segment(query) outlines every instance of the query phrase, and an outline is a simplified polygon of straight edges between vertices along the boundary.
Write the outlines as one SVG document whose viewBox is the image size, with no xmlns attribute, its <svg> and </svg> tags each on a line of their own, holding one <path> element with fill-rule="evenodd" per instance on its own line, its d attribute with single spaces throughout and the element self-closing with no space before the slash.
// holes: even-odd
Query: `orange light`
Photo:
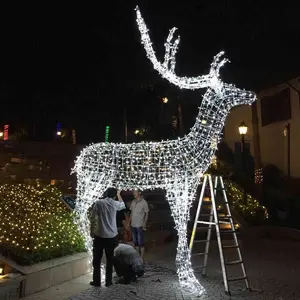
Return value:
<svg viewBox="0 0 300 300">
<path fill-rule="evenodd" d="M 9 125 L 4 125 L 4 140 L 8 140 L 8 135 Z"/>
</svg>

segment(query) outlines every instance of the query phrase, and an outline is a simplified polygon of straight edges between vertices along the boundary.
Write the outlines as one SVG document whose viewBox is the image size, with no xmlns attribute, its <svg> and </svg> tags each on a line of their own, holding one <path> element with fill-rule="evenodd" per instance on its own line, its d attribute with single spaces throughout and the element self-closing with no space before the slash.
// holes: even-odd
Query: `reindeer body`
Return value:
<svg viewBox="0 0 300 300">
<path fill-rule="evenodd" d="M 174 74 L 176 51 L 179 39 L 171 43 L 175 29 L 171 30 L 167 39 L 165 60 L 163 64 L 159 63 L 153 50 L 147 28 L 137 8 L 137 20 L 143 43 L 148 57 L 157 71 L 170 82 L 182 88 L 195 89 L 206 87 L 207 90 L 203 97 L 196 121 L 189 134 L 177 140 L 170 140 L 158 142 L 124 144 L 110 143 L 100 143 L 91 145 L 83 149 L 75 164 L 73 171 L 77 173 L 77 194 L 76 209 L 78 224 L 86 239 L 87 248 L 91 250 L 92 246 L 89 234 L 89 222 L 86 217 L 87 210 L 95 200 L 100 198 L 107 187 L 113 186 L 119 189 L 141 189 L 141 190 L 158 188 L 166 190 L 166 200 L 168 201 L 178 234 L 178 244 L 176 260 L 177 270 L 180 284 L 190 290 L 201 294 L 204 289 L 196 278 L 192 269 L 190 253 L 187 242 L 187 224 L 189 217 L 189 211 L 195 196 L 195 192 L 200 180 L 200 175 L 207 170 L 217 146 L 227 114 L 233 106 L 243 104 L 251 104 L 256 98 L 253 93 L 238 89 L 234 86 L 222 82 L 219 77 L 219 70 L 227 60 L 220 60 L 222 52 L 215 57 L 209 74 L 193 78 L 179 77 Z"/>
<path fill-rule="evenodd" d="M 225 118 L 220 121 L 221 110 L 213 111 L 207 116 L 207 97 L 214 91 L 208 90 L 203 99 L 196 122 L 189 134 L 176 140 L 170 140 L 158 142 L 145 142 L 128 144 L 110 143 L 100 143 L 91 145 L 85 148 L 77 160 L 75 167 L 76 172 L 81 174 L 80 179 L 90 186 L 89 175 L 93 172 L 93 178 L 106 178 L 110 176 L 111 184 L 121 189 L 127 189 L 132 190 L 137 188 L 142 190 L 155 188 L 166 189 L 176 181 L 176 178 L 191 177 L 196 177 L 201 173 L 205 172 L 211 161 L 213 155 L 216 149 L 218 138 L 223 127 Z M 203 161 L 199 166 L 199 160 Z M 220 122 L 219 126 L 215 123 Z M 201 123 L 205 120 L 205 124 Z"/>
</svg>

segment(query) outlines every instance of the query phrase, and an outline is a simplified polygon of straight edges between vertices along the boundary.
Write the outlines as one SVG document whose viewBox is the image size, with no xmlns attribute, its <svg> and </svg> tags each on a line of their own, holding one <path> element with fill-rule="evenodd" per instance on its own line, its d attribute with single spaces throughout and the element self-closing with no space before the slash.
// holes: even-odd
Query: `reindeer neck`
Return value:
<svg viewBox="0 0 300 300">
<path fill-rule="evenodd" d="M 217 142 L 221 134 L 225 121 L 228 112 L 222 102 L 220 102 L 220 98 L 214 97 L 215 93 L 211 90 L 208 90 L 203 97 L 203 98 L 196 121 L 190 132 L 187 136 L 187 139 L 189 139 L 198 146 L 201 153 L 203 149 L 209 147 L 212 143 Z"/>
</svg>

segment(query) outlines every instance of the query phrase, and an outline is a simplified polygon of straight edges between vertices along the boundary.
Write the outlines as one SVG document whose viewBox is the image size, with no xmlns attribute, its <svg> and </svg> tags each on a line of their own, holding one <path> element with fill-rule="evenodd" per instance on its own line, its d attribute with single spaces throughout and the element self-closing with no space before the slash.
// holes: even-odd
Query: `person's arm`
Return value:
<svg viewBox="0 0 300 300">
<path fill-rule="evenodd" d="M 118 191 L 117 194 L 118 201 L 115 202 L 117 206 L 117 210 L 119 211 L 125 209 L 126 207 L 124 202 L 121 196 L 120 191 Z"/>
<path fill-rule="evenodd" d="M 94 232 L 96 221 L 97 212 L 96 203 L 95 203 L 92 208 L 91 215 L 90 230 L 90 235 L 93 239 L 94 235 Z"/>
<path fill-rule="evenodd" d="M 129 216 L 129 226 L 131 226 L 132 216 L 133 205 L 133 201 L 131 201 L 129 211 L 130 209 Z"/>
<path fill-rule="evenodd" d="M 144 230 L 146 230 L 146 226 L 148 218 L 149 213 L 149 209 L 148 204 L 145 200 L 144 205 L 144 219 L 143 226 L 142 226 Z"/>
</svg>

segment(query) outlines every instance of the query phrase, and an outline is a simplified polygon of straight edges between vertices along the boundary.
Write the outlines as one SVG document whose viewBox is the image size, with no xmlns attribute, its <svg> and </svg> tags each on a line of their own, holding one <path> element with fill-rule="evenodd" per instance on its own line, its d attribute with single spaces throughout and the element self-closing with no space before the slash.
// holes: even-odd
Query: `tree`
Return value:
<svg viewBox="0 0 300 300">
<path fill-rule="evenodd" d="M 253 135 L 254 156 L 255 181 L 255 189 L 257 194 L 257 198 L 261 201 L 262 191 L 263 175 L 261 158 L 260 143 L 259 126 L 257 110 L 257 102 L 254 102 L 251 107 L 252 109 L 252 115 Z"/>
<path fill-rule="evenodd" d="M 18 128 L 15 132 L 11 135 L 10 135 L 9 139 L 12 140 L 13 140 L 19 143 L 23 141 L 28 137 L 28 133 L 26 129 L 23 127 Z"/>
</svg>

